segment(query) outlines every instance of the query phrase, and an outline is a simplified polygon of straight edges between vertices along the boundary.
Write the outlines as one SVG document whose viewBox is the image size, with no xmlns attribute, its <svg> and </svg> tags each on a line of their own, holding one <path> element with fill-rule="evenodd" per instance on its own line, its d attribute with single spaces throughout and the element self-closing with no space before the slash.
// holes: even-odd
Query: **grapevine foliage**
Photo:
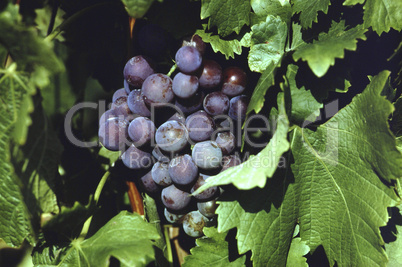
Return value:
<svg viewBox="0 0 402 267">
<path fill-rule="evenodd" d="M 112 152 L 98 146 L 71 144 L 70 138 L 97 142 L 99 111 L 111 100 L 112 92 L 122 87 L 122 72 L 128 56 L 140 50 L 137 37 L 143 24 L 156 24 L 168 32 L 167 43 L 160 49 L 163 54 L 155 57 L 158 65 L 167 73 L 175 68 L 173 57 L 183 39 L 196 33 L 208 45 L 207 52 L 226 66 L 237 65 L 245 68 L 249 79 L 247 87 L 250 96 L 247 117 L 259 114 L 272 121 L 267 134 L 256 133 L 253 137 L 263 136 L 266 145 L 258 150 L 247 143 L 245 132 L 241 152 L 248 155 L 242 163 L 219 174 L 214 173 L 193 195 L 213 186 L 225 186 L 212 224 L 204 228 L 204 236 L 196 240 L 182 264 L 186 266 L 306 266 L 315 261 L 327 261 L 329 266 L 401 266 L 402 237 L 401 190 L 402 164 L 402 42 L 399 38 L 402 27 L 402 0 L 356 0 L 334 1 L 275 0 L 261 1 L 240 0 L 162 1 L 142 0 L 62 1 L 8 1 L 0 4 L 0 207 L 0 248 L 14 248 L 26 254 L 35 266 L 109 266 L 118 262 L 123 266 L 169 265 L 173 260 L 172 244 L 159 216 L 158 201 L 144 194 L 145 216 L 129 212 L 131 195 L 127 194 L 126 181 L 135 181 L 146 173 L 122 170 L 119 152 Z M 72 116 L 68 114 L 74 104 L 96 102 L 96 106 L 81 109 Z M 6 253 L 8 249 L 0 249 L 0 266 Z"/>
</svg>

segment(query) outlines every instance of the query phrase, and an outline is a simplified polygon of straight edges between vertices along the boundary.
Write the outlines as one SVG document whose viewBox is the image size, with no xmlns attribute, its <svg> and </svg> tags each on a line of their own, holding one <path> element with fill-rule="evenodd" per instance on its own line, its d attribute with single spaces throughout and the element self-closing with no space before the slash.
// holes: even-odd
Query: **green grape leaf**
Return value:
<svg viewBox="0 0 402 267">
<path fill-rule="evenodd" d="M 290 44 L 290 38 L 288 38 L 288 43 L 286 48 L 286 52 L 295 51 L 297 48 L 305 43 L 302 38 L 302 26 L 296 23 L 292 23 L 292 40 Z"/>
<path fill-rule="evenodd" d="M 83 241 L 76 239 L 72 241 L 70 246 L 62 251 L 58 256 L 56 260 L 50 261 L 53 264 L 45 266 L 77 266 L 95 266 L 104 267 L 109 266 L 109 262 L 110 256 L 118 259 L 123 266 L 145 266 L 149 263 L 154 260 L 153 240 L 160 238 L 154 226 L 146 222 L 139 214 L 122 211 L 108 222 L 91 237 Z M 42 263 L 47 260 L 41 259 Z M 41 267 L 46 265 L 37 265 Z"/>
<path fill-rule="evenodd" d="M 281 18 L 270 15 L 266 19 L 266 21 L 256 25 L 252 26 L 251 47 L 248 57 L 248 61 L 249 65 L 251 71 L 262 72 L 268 68 L 272 63 L 279 64 L 280 61 L 285 51 L 285 46 L 287 34 L 287 27 L 286 23 L 281 20 Z"/>
<path fill-rule="evenodd" d="M 239 34 L 241 28 L 245 25 L 249 25 L 250 19 L 250 12 L 251 8 L 250 4 L 250 0 L 229 0 L 225 1 L 213 0 L 201 0 L 201 19 L 205 19 L 209 17 L 208 26 L 209 29 L 217 25 L 218 33 L 223 37 L 227 36 L 233 32 Z"/>
<path fill-rule="evenodd" d="M 201 37 L 203 41 L 210 44 L 214 52 L 219 52 L 225 55 L 226 59 L 233 58 L 234 58 L 234 54 L 240 55 L 242 51 L 242 46 L 240 42 L 236 39 L 231 40 L 227 40 L 221 39 L 219 35 L 213 35 L 212 33 L 208 33 L 204 30 L 206 30 L 206 26 L 204 23 L 203 28 L 203 30 L 198 30 L 194 33 Z"/>
<path fill-rule="evenodd" d="M 391 129 L 393 132 L 397 137 L 402 136 L 402 97 L 401 95 L 394 103 L 394 107 L 395 109 L 392 115 L 390 123 L 391 125 Z"/>
<path fill-rule="evenodd" d="M 239 266 L 244 266 L 246 258 L 245 256 L 240 257 L 234 261 L 229 261 L 229 243 L 225 239 L 228 233 L 219 233 L 215 227 L 205 227 L 203 230 L 206 237 L 198 238 L 196 241 L 197 246 L 190 250 L 191 254 L 185 258 L 185 263 L 184 261 L 183 267 L 190 266 L 203 266 L 207 267 L 212 266 L 217 267 L 221 266 L 224 267 L 228 266 L 232 267 Z"/>
<path fill-rule="evenodd" d="M 317 18 L 318 14 L 319 11 L 323 11 L 326 14 L 328 10 L 328 6 L 330 5 L 330 0 L 320 0 L 312 1 L 298 0 L 294 0 L 292 1 L 293 7 L 292 5 L 294 13 L 300 13 L 300 21 L 303 28 L 309 28 L 311 27 L 313 22 L 317 22 Z"/>
<path fill-rule="evenodd" d="M 14 174 L 13 167 L 10 161 L 10 147 L 11 135 L 16 123 L 24 95 L 30 90 L 27 86 L 28 78 L 15 70 L 17 65 L 13 64 L 6 69 L 0 69 L 0 97 L 1 101 L 0 108 L 0 174 L 1 179 L 0 188 L 0 204 L 2 208 L 0 215 L 0 238 L 4 240 L 9 246 L 19 247 L 26 238 L 32 245 L 35 241 L 34 232 L 30 220 L 30 216 L 24 202 L 23 196 L 19 186 L 20 183 Z"/>
<path fill-rule="evenodd" d="M 374 77 L 362 94 L 356 96 L 351 103 L 314 131 L 297 127 L 292 131 L 290 140 L 291 152 L 287 161 L 291 168 L 277 170 L 272 179 L 268 179 L 265 188 L 239 192 L 228 192 L 222 195 L 218 209 L 218 231 L 226 231 L 236 226 L 239 254 L 252 250 L 252 259 L 255 266 L 272 266 L 283 265 L 287 258 L 295 225 L 299 222 L 301 241 L 305 241 L 313 253 L 318 246 L 323 246 L 331 266 L 337 262 L 338 266 L 348 266 L 352 262 L 359 266 L 384 266 L 387 261 L 379 228 L 385 225 L 388 220 L 387 208 L 396 204 L 397 198 L 393 187 L 385 185 L 382 181 L 398 180 L 402 175 L 402 154 L 397 150 L 395 140 L 387 124 L 388 117 L 392 111 L 392 106 L 381 94 L 390 73 L 385 71 Z"/>
<path fill-rule="evenodd" d="M 289 96 L 290 103 L 286 103 L 291 106 L 291 120 L 292 120 L 298 123 L 302 123 L 307 119 L 310 121 L 315 121 L 316 117 L 320 115 L 320 110 L 323 106 L 323 104 L 317 101 L 312 94 L 310 90 L 306 90 L 304 86 L 300 88 L 297 87 L 296 82 L 296 75 L 298 71 L 298 67 L 296 65 L 290 64 L 287 70 L 286 77 L 288 84 L 289 92 L 285 90 L 285 93 L 290 93 L 290 98 Z"/>
<path fill-rule="evenodd" d="M 251 0 L 251 8 L 255 12 L 251 14 L 251 24 L 253 25 L 262 22 L 266 21 L 267 16 L 271 15 L 280 17 L 283 22 L 289 23 L 292 15 L 292 9 L 289 0 Z"/>
<path fill-rule="evenodd" d="M 289 148 L 289 143 L 287 139 L 289 124 L 284 105 L 284 98 L 283 94 L 278 94 L 278 100 L 279 114 L 276 120 L 276 131 L 268 144 L 261 152 L 254 156 L 250 156 L 248 160 L 237 166 L 232 167 L 221 173 L 208 179 L 205 184 L 198 189 L 195 193 L 202 191 L 210 187 L 219 185 L 234 184 L 237 188 L 245 190 L 257 187 L 264 187 L 268 178 L 272 177 L 282 158 L 282 154 L 286 152 Z M 247 130 L 247 125 L 245 127 Z"/>
<path fill-rule="evenodd" d="M 155 0 L 122 0 L 122 1 L 125 6 L 126 10 L 129 15 L 130 16 L 137 19 L 140 18 L 141 18 L 146 14 L 148 10 L 151 6 L 154 1 Z"/>
<path fill-rule="evenodd" d="M 392 211 L 398 211 L 398 213 L 394 215 L 393 213 L 391 217 L 396 217 L 395 222 L 396 220 L 395 227 L 395 232 L 394 234 L 396 238 L 396 240 L 392 242 L 388 243 L 385 244 L 385 249 L 387 253 L 389 260 L 387 266 L 390 267 L 398 266 L 402 266 L 402 214 L 399 212 L 402 210 L 402 206 L 400 205 L 396 208 L 392 209 Z"/>
<path fill-rule="evenodd" d="M 301 240 L 301 238 L 297 237 L 298 238 L 293 238 L 289 249 L 289 253 L 287 258 L 286 267 L 307 267 L 309 266 L 306 261 L 307 261 L 307 258 L 303 257 L 305 255 L 309 252 L 309 248 L 306 244 L 306 242 Z"/>
<path fill-rule="evenodd" d="M 402 13 L 400 12 L 402 9 L 402 2 L 398 0 L 366 0 L 364 6 L 364 14 L 363 18 L 364 22 L 364 27 L 367 28 L 372 27 L 372 29 L 380 35 L 384 32 L 388 32 L 392 28 L 398 31 L 402 31 Z M 352 5 L 361 4 L 365 1 L 361 0 L 349 0 L 345 1 L 344 5 Z"/>
<path fill-rule="evenodd" d="M 335 58 L 343 58 L 345 49 L 350 50 L 355 50 L 357 46 L 357 39 L 365 40 L 366 38 L 364 34 L 367 29 L 365 29 L 360 25 L 350 29 L 346 30 L 345 23 L 346 22 L 342 21 L 339 23 L 333 22 L 328 33 L 321 33 L 318 38 L 318 40 L 311 43 L 300 46 L 293 55 L 295 61 L 301 59 L 307 62 L 309 66 L 316 76 L 321 77 L 328 71 L 329 67 L 335 65 Z"/>
</svg>

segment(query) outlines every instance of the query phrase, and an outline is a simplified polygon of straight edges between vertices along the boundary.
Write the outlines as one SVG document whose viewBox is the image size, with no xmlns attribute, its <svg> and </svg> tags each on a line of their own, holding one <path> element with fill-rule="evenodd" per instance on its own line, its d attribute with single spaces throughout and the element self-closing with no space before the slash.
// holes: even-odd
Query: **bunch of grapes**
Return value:
<svg viewBox="0 0 402 267">
<path fill-rule="evenodd" d="M 113 96 L 111 108 L 104 113 L 100 119 L 99 140 L 105 148 L 115 151 L 122 151 L 121 160 L 130 169 L 149 169 L 148 173 L 139 178 L 144 190 L 153 195 L 160 194 L 166 220 L 171 223 L 182 223 L 184 231 L 190 236 L 197 237 L 202 236 L 202 228 L 214 217 L 217 206 L 216 201 L 222 189 L 218 187 L 212 187 L 200 193 L 191 195 L 210 177 L 242 162 L 237 152 L 239 136 L 234 135 L 234 125 L 239 126 L 244 121 L 247 109 L 248 99 L 243 93 L 246 87 L 246 73 L 238 67 L 228 67 L 224 71 L 216 61 L 203 58 L 206 45 L 199 36 L 195 35 L 188 41 L 184 41 L 182 46 L 175 55 L 176 64 L 179 71 L 173 78 L 161 73 L 155 73 L 155 68 L 148 57 L 139 55 L 130 59 L 124 67 L 124 88 L 117 90 Z M 192 203 L 195 209 L 194 199 L 198 210 L 191 211 Z"/>
</svg>

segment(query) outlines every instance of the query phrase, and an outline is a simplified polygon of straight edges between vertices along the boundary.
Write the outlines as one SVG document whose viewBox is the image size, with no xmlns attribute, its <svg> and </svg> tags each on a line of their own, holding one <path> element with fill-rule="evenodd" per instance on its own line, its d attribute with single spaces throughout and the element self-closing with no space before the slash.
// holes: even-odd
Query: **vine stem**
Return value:
<svg viewBox="0 0 402 267">
<path fill-rule="evenodd" d="M 169 76 L 170 77 L 176 69 L 177 68 L 177 64 L 174 64 L 171 68 L 170 70 L 167 74 L 167 76 Z"/>
<path fill-rule="evenodd" d="M 132 210 L 132 211 L 137 213 L 142 216 L 144 215 L 144 207 L 143 200 L 134 182 L 130 181 L 127 181 L 128 191 L 128 195 L 130 202 Z"/>
</svg>

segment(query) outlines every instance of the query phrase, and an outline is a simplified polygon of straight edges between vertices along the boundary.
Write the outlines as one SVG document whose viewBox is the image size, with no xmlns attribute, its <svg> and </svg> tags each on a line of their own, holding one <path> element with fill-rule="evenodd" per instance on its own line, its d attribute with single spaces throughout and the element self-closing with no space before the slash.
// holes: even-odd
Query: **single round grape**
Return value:
<svg viewBox="0 0 402 267">
<path fill-rule="evenodd" d="M 112 109 L 120 109 L 121 112 L 127 116 L 132 113 L 128 106 L 127 100 L 127 96 L 120 96 L 112 103 L 111 108 Z"/>
<path fill-rule="evenodd" d="M 152 194 L 156 193 L 160 191 L 160 189 L 157 184 L 156 184 L 152 178 L 152 171 L 149 171 L 149 172 L 140 178 L 140 183 L 146 192 Z"/>
<path fill-rule="evenodd" d="M 167 121 L 160 126 L 157 130 L 155 136 L 155 140 L 158 145 L 162 150 L 170 152 L 174 152 L 179 151 L 185 147 L 188 141 L 188 132 L 186 128 L 182 123 L 175 121 Z"/>
<path fill-rule="evenodd" d="M 205 95 L 203 92 L 197 92 L 196 94 L 191 97 L 187 99 L 176 99 L 175 104 L 184 114 L 191 114 L 201 109 L 203 104 L 203 100 Z"/>
<path fill-rule="evenodd" d="M 181 156 L 179 156 L 172 159 L 169 164 L 169 169 L 168 167 L 169 174 L 173 182 L 177 185 L 188 185 L 193 183 L 198 177 L 198 168 L 194 162 L 191 156 L 187 154 Z"/>
<path fill-rule="evenodd" d="M 211 60 L 204 60 L 203 64 L 203 68 L 201 76 L 199 78 L 199 83 L 200 87 L 207 89 L 211 89 L 216 87 L 221 84 L 222 80 L 222 69 L 220 65 L 215 61 Z"/>
<path fill-rule="evenodd" d="M 192 152 L 192 157 L 195 163 L 199 168 L 206 169 L 215 169 L 219 167 L 220 167 L 221 162 L 222 158 L 222 151 L 219 147 L 217 143 L 214 141 L 203 141 L 205 142 L 200 142 L 194 145 Z"/>
<path fill-rule="evenodd" d="M 182 46 L 192 46 L 196 48 L 201 54 L 202 55 L 204 54 L 206 47 L 205 43 L 203 42 L 201 37 L 200 36 L 195 34 L 195 35 L 192 36 L 190 40 L 183 40 Z"/>
<path fill-rule="evenodd" d="M 112 102 L 115 102 L 119 97 L 123 96 L 127 97 L 128 95 L 125 90 L 126 89 L 123 88 L 116 90 L 113 95 L 112 98 Z"/>
<path fill-rule="evenodd" d="M 209 220 L 198 211 L 192 211 L 185 215 L 183 219 L 183 229 L 186 234 L 190 236 L 195 238 L 200 237 L 203 235 L 203 229 L 206 224 Z"/>
<path fill-rule="evenodd" d="M 152 151 L 152 155 L 159 161 L 165 163 L 169 163 L 170 159 L 168 155 L 167 155 L 160 149 L 158 145 L 156 145 Z"/>
<path fill-rule="evenodd" d="M 186 126 L 188 130 L 189 134 L 189 136 L 193 141 L 197 142 L 204 141 L 210 139 L 212 134 L 214 130 L 215 125 L 213 119 L 204 111 L 198 111 L 194 113 L 187 117 L 186 122 Z"/>
<path fill-rule="evenodd" d="M 182 46 L 176 53 L 175 58 L 177 66 L 180 70 L 181 72 L 189 74 L 194 72 L 200 68 L 202 63 L 202 56 L 201 54 L 195 47 L 191 46 Z"/>
<path fill-rule="evenodd" d="M 226 95 L 221 92 L 213 92 L 209 94 L 204 98 L 203 106 L 205 111 L 212 116 L 221 115 L 227 113 L 227 112 L 229 108 L 229 99 Z"/>
<path fill-rule="evenodd" d="M 183 123 L 184 125 L 185 123 L 185 119 L 184 114 L 179 114 L 181 113 L 177 112 L 175 114 L 170 117 L 167 121 L 171 121 L 171 120 Z"/>
<path fill-rule="evenodd" d="M 153 74 L 148 77 L 144 82 L 142 86 L 142 94 L 144 98 L 145 103 L 149 105 L 154 104 L 168 103 L 172 101 L 174 97 L 174 94 L 172 88 L 172 79 L 168 76 L 164 74 L 159 73 Z"/>
<path fill-rule="evenodd" d="M 141 93 L 141 89 L 137 89 L 131 91 L 128 96 L 127 101 L 128 106 L 132 113 L 140 115 L 140 116 L 149 117 L 151 116 L 151 113 L 144 101 L 143 97 Z"/>
<path fill-rule="evenodd" d="M 177 188 L 173 185 L 170 185 L 162 190 L 161 197 L 162 202 L 166 208 L 170 210 L 177 211 L 181 210 L 188 206 L 190 202 L 191 198 L 190 194 L 181 190 Z"/>
<path fill-rule="evenodd" d="M 133 143 L 122 155 L 121 157 L 124 165 L 129 168 L 132 169 L 138 169 L 147 168 L 151 166 L 152 164 L 152 158 L 151 154 L 136 148 Z"/>
<path fill-rule="evenodd" d="M 128 136 L 127 132 L 128 124 L 127 120 L 116 117 L 114 118 L 110 118 L 104 122 L 106 123 L 101 124 L 98 132 L 99 138 L 100 143 L 106 148 L 113 151 L 123 150 L 127 140 Z"/>
<path fill-rule="evenodd" d="M 215 141 L 221 149 L 223 154 L 223 155 L 227 155 L 231 153 L 234 150 L 235 146 L 235 136 L 230 132 L 221 132 L 220 134 L 219 132 Z"/>
<path fill-rule="evenodd" d="M 99 122 L 99 126 L 100 126 L 106 122 L 107 120 L 115 118 L 119 118 L 119 116 L 121 116 L 120 119 L 124 120 L 125 119 L 125 115 L 123 114 L 119 114 L 119 109 L 111 109 L 106 111 L 105 111 L 100 118 Z"/>
<path fill-rule="evenodd" d="M 172 180 L 169 174 L 168 169 L 168 164 L 166 163 L 156 162 L 153 167 L 152 170 L 152 178 L 156 184 L 157 184 L 164 187 L 168 186 L 172 184 Z"/>
<path fill-rule="evenodd" d="M 192 195 L 198 200 L 203 201 L 207 201 L 212 199 L 218 196 L 219 192 L 219 189 L 216 185 L 205 190 L 200 193 Z M 200 173 L 198 178 L 196 182 L 192 188 L 191 189 L 191 193 L 193 193 L 199 188 L 203 185 L 204 185 L 209 176 L 205 175 Z"/>
<path fill-rule="evenodd" d="M 123 75 L 124 73 L 124 78 L 127 82 L 130 85 L 136 88 L 141 88 L 141 87 L 143 83 L 146 78 L 154 73 L 154 69 L 151 65 L 149 60 L 143 56 L 139 55 L 132 58 L 127 62 L 124 68 Z"/>
<path fill-rule="evenodd" d="M 245 72 L 240 68 L 236 67 L 229 67 L 224 70 L 223 75 L 223 83 L 221 91 L 225 94 L 229 96 L 235 96 L 241 94 L 245 89 L 247 80 L 247 76 Z"/>
<path fill-rule="evenodd" d="M 173 224 L 174 223 L 179 223 L 180 221 L 180 219 L 184 217 L 184 214 L 177 214 L 170 212 L 166 207 L 164 210 L 164 215 L 166 219 L 168 222 Z"/>
<path fill-rule="evenodd" d="M 211 200 L 206 202 L 199 202 L 197 203 L 197 207 L 200 213 L 206 217 L 208 218 L 212 218 L 216 216 L 216 214 L 215 213 L 218 206 L 218 205 L 215 198 L 215 200 Z"/>
<path fill-rule="evenodd" d="M 184 74 L 185 73 L 178 72 L 173 79 L 172 88 L 175 95 L 181 98 L 188 98 L 194 95 L 197 91 L 199 86 L 198 79 L 196 76 Z"/>
<path fill-rule="evenodd" d="M 140 147 L 150 142 L 151 138 L 153 138 L 155 134 L 155 126 L 153 122 L 149 119 L 145 117 L 138 117 L 131 121 L 129 125 L 128 130 L 128 134 L 131 139 L 136 147 Z"/>
<path fill-rule="evenodd" d="M 228 169 L 228 168 L 240 165 L 242 163 L 240 158 L 236 155 L 231 155 L 227 156 L 224 156 L 222 159 L 222 168 L 220 172 L 222 172 Z"/>
<path fill-rule="evenodd" d="M 242 95 L 234 97 L 230 100 L 230 105 L 228 114 L 233 120 L 237 120 L 244 121 L 246 115 L 248 103 L 248 99 L 245 95 Z"/>
</svg>

